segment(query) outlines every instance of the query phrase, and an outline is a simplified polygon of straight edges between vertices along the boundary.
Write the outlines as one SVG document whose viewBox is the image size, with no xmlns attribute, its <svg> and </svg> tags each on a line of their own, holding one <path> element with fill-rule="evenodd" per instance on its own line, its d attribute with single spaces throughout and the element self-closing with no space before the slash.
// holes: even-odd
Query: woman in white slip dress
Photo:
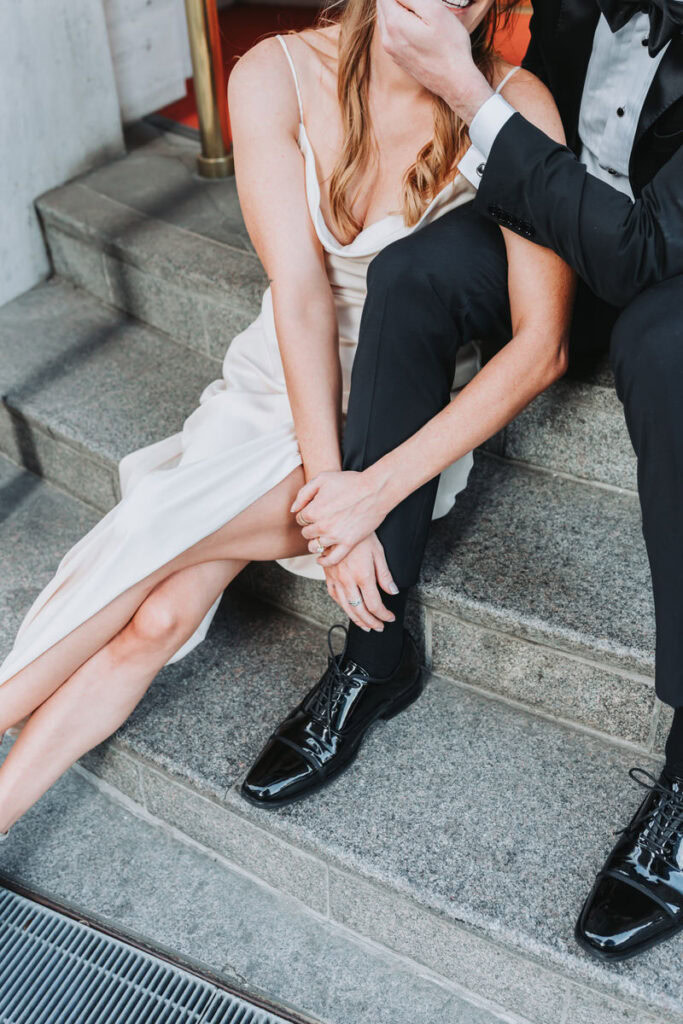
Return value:
<svg viewBox="0 0 683 1024">
<path fill-rule="evenodd" d="M 413 192 L 409 216 L 400 198 L 403 174 L 433 133 L 433 98 L 391 62 L 374 32 L 374 0 L 350 0 L 341 19 L 341 32 L 357 32 L 363 21 L 372 73 L 371 89 L 357 100 L 353 76 L 347 81 L 348 102 L 340 106 L 335 88 L 350 72 L 338 55 L 339 23 L 314 30 L 257 44 L 232 74 L 230 92 L 238 187 L 248 229 L 271 280 L 258 319 L 233 341 L 225 357 L 222 378 L 209 384 L 179 433 L 126 456 L 120 464 L 121 500 L 65 557 L 28 612 L 0 672 L 0 732 L 29 717 L 0 771 L 0 832 L 4 833 L 79 756 L 114 732 L 139 701 L 161 668 L 183 657 L 204 638 L 224 589 L 249 560 L 278 559 L 290 571 L 328 579 L 328 590 L 360 630 L 379 630 L 396 619 L 379 598 L 379 586 L 387 596 L 396 590 L 376 535 L 364 541 L 341 568 L 323 571 L 290 510 L 303 483 L 322 470 L 341 468 L 339 412 L 346 406 L 370 260 L 387 245 L 421 229 L 472 198 L 473 190 L 455 168 L 456 147 L 431 188 Z M 446 514 L 466 482 L 472 460 L 464 439 L 441 475 L 434 516 Z M 555 113 L 542 113 L 534 78 L 490 59 L 491 77 L 510 90 L 523 78 L 540 124 L 554 131 Z M 556 259 L 516 238 L 507 252 L 534 277 L 536 266 L 552 259 L 558 291 L 570 292 L 566 270 Z M 345 160 L 346 171 L 361 152 L 346 180 L 337 179 L 337 204 L 352 197 L 359 225 L 354 238 L 330 204 L 329 173 Z M 367 111 L 372 108 L 378 154 L 363 157 L 356 113 L 362 108 L 368 133 Z M 459 362 L 455 390 L 478 370 L 477 352 L 470 348 Z M 467 11 L 474 27 L 491 18 L 492 0 L 476 0 Z M 564 327 L 549 331 L 548 348 L 555 356 Z M 339 675 L 340 659 L 332 659 L 323 690 Z M 393 98 L 385 117 L 378 106 L 389 89 Z M 547 372 L 543 387 L 562 371 L 561 361 Z M 525 405 L 540 389 L 537 378 L 520 403 Z M 511 401 L 509 419 L 522 406 Z"/>
</svg>

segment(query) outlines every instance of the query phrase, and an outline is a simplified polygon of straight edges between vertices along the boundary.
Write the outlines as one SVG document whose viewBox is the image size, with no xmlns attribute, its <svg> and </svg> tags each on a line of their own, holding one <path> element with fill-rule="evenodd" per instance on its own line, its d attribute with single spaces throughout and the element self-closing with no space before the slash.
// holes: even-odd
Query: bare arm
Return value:
<svg viewBox="0 0 683 1024">
<path fill-rule="evenodd" d="M 306 197 L 304 163 L 297 142 L 299 114 L 295 88 L 282 48 L 276 39 L 266 39 L 251 50 L 234 69 L 229 82 L 229 98 L 237 182 L 241 206 L 249 234 L 271 282 L 275 324 L 295 426 L 307 479 L 324 470 L 341 468 L 340 444 L 341 383 L 336 314 L 321 246 L 313 228 Z"/>
<path fill-rule="evenodd" d="M 304 162 L 297 141 L 299 111 L 294 84 L 280 44 L 276 39 L 266 39 L 251 50 L 233 70 L 228 87 L 239 197 L 249 234 L 271 282 L 275 325 L 296 432 L 307 480 L 323 471 L 340 470 L 341 373 L 336 313 L 322 249 L 313 227 L 306 197 Z M 377 583 L 390 592 L 395 589 L 380 542 L 373 534 L 358 545 L 348 566 L 327 576 L 328 591 L 354 622 L 365 629 L 376 628 L 393 618 L 381 601 Z M 362 591 L 364 606 L 353 607 L 347 602 Z"/>
<path fill-rule="evenodd" d="M 447 406 L 414 435 L 362 473 L 326 474 L 303 487 L 296 507 L 305 507 L 305 516 L 314 523 L 303 531 L 304 536 L 321 536 L 321 543 L 333 547 L 320 561 L 323 565 L 334 564 L 408 495 L 503 427 L 565 371 L 570 317 L 574 291 L 574 275 L 556 254 L 504 229 L 508 261 L 508 283 L 513 331 L 513 338 Z M 520 71 L 505 93 L 548 133 L 561 140 L 562 130 L 555 107 L 545 87 L 529 74 Z"/>
</svg>

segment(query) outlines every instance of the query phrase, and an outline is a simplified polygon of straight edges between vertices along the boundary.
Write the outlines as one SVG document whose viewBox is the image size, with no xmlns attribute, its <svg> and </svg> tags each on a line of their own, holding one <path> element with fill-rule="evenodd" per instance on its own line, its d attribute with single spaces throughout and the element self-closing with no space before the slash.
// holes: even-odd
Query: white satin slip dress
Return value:
<svg viewBox="0 0 683 1024">
<path fill-rule="evenodd" d="M 185 421 L 180 432 L 126 455 L 118 465 L 122 499 L 63 557 L 53 577 L 29 609 L 17 633 L 14 646 L 0 667 L 1 685 L 132 586 L 231 520 L 302 464 L 276 336 L 270 289 L 266 290 L 259 317 L 232 341 L 222 364 L 223 376 L 203 389 L 198 406 Z M 302 101 L 295 68 L 284 40 L 278 36 L 294 77 L 300 113 L 298 142 L 305 162 L 305 180 L 310 214 L 323 250 L 338 316 L 344 411 L 347 405 L 352 365 L 366 290 L 367 265 L 381 249 L 474 197 L 474 190 L 459 173 L 432 201 L 414 227 L 406 227 L 401 214 L 391 214 L 363 229 L 348 246 L 335 240 L 322 216 L 315 157 L 304 127 Z M 441 473 L 433 517 L 441 517 L 451 508 L 458 492 L 465 488 L 473 460 L 470 452 Z M 454 390 L 464 385 L 480 368 L 477 347 L 471 344 L 458 358 Z M 324 575 L 313 554 L 280 560 L 289 571 L 316 579 Z M 169 664 L 181 659 L 203 640 L 219 604 L 218 598 L 188 641 L 169 660 Z"/>
</svg>

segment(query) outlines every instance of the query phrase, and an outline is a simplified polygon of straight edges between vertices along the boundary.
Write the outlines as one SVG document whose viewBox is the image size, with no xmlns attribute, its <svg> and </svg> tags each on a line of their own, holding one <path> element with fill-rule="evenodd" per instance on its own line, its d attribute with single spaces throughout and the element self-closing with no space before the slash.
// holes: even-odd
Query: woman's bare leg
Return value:
<svg viewBox="0 0 683 1024">
<path fill-rule="evenodd" d="M 32 714 L 0 769 L 0 831 L 6 831 L 80 756 L 112 734 L 132 712 L 161 668 L 194 632 L 215 600 L 245 565 L 242 561 L 226 560 L 204 563 L 177 571 L 156 586 L 140 606 L 128 624 L 100 650 L 89 659 Z"/>
<path fill-rule="evenodd" d="M 0 733 L 24 719 L 45 701 L 68 679 L 127 624 L 143 602 L 161 581 L 180 569 L 206 562 L 238 559 L 243 561 L 271 559 L 306 553 L 307 549 L 289 509 L 303 481 L 303 470 L 298 468 L 236 517 L 145 579 L 138 582 L 0 686 Z"/>
</svg>

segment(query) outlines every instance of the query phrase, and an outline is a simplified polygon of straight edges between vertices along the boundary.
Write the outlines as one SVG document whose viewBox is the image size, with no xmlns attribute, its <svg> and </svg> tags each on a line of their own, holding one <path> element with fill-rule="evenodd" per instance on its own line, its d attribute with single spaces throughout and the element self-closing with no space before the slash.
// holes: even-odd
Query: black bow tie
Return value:
<svg viewBox="0 0 683 1024">
<path fill-rule="evenodd" d="M 619 31 L 639 10 L 648 12 L 650 25 L 648 49 L 651 58 L 659 53 L 670 40 L 683 32 L 683 0 L 598 0 L 599 6 L 607 21 L 612 32 Z"/>
</svg>

